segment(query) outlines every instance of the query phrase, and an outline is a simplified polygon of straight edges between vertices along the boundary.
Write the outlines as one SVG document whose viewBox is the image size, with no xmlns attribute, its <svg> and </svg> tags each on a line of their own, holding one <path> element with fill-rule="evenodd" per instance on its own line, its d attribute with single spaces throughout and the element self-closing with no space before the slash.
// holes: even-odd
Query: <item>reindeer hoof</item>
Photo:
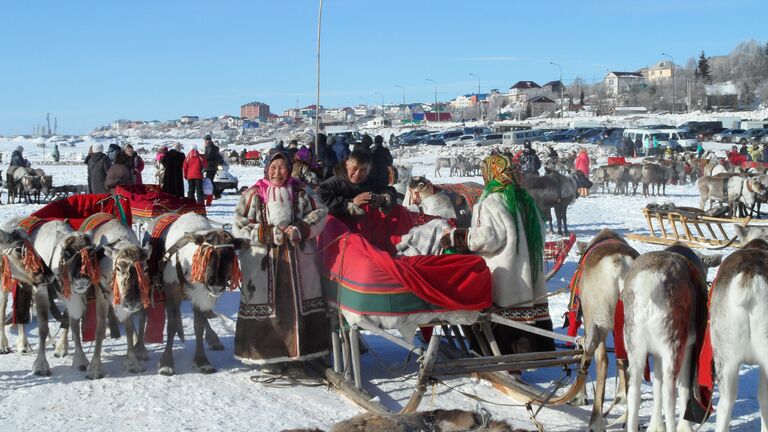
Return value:
<svg viewBox="0 0 768 432">
<path fill-rule="evenodd" d="M 135 362 L 126 363 L 125 367 L 126 369 L 129 373 L 141 373 L 145 371 L 145 369 L 137 362 L 139 361 L 133 361 Z"/>
<path fill-rule="evenodd" d="M 100 370 L 89 370 L 86 374 L 87 378 L 92 380 L 96 379 L 100 379 L 104 377 L 104 373 Z"/>
<path fill-rule="evenodd" d="M 149 360 L 149 355 L 147 350 L 143 347 L 135 347 L 134 350 L 134 354 L 137 360 L 141 361 L 145 361 Z"/>
<path fill-rule="evenodd" d="M 215 342 L 210 343 L 207 345 L 209 350 L 216 351 L 223 351 L 225 348 L 223 344 L 219 341 L 215 341 Z"/>
<path fill-rule="evenodd" d="M 203 374 L 211 374 L 216 372 L 216 369 L 209 364 L 196 365 L 194 367 L 195 370 Z"/>
<path fill-rule="evenodd" d="M 33 374 L 38 376 L 42 376 L 46 377 L 51 375 L 51 371 L 48 362 L 43 359 L 41 360 L 36 360 L 33 364 Z"/>
<path fill-rule="evenodd" d="M 171 376 L 175 375 L 175 372 L 173 367 L 166 366 L 164 367 L 160 367 L 158 371 L 159 374 L 165 376 Z"/>
<path fill-rule="evenodd" d="M 0 348 L 0 355 L 8 354 L 12 353 L 12 352 L 11 348 L 7 347 L 3 347 L 5 348 Z"/>
<path fill-rule="evenodd" d="M 51 375 L 51 372 L 49 368 L 44 368 L 42 369 L 37 369 L 33 371 L 33 373 L 34 375 L 46 377 Z"/>
</svg>

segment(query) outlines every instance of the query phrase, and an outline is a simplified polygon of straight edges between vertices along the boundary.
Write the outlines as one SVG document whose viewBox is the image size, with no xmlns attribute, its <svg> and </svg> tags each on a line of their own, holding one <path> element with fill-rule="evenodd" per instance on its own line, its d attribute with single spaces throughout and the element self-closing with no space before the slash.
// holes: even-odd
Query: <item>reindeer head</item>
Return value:
<svg viewBox="0 0 768 432">
<path fill-rule="evenodd" d="M 98 250 L 86 234 L 78 232 L 74 232 L 62 239 L 61 248 L 61 255 L 58 272 L 61 290 L 60 294 L 67 298 L 73 293 L 80 295 L 85 295 L 90 287 L 98 285 L 100 278 L 100 269 L 98 261 Z"/>
<path fill-rule="evenodd" d="M 30 191 L 35 190 L 40 188 L 40 181 L 39 177 L 31 175 L 26 175 L 22 177 L 21 182 L 22 186 L 25 191 Z"/>
<path fill-rule="evenodd" d="M 408 187 L 411 193 L 411 204 L 418 204 L 425 198 L 427 198 L 435 194 L 434 185 L 426 177 L 420 176 L 416 176 L 411 178 L 408 184 Z"/>
<path fill-rule="evenodd" d="M 6 231 L 0 230 L 0 252 L 3 256 L 0 260 L 0 274 L 2 278 L 2 289 L 7 290 L 11 288 L 12 280 L 32 285 L 55 283 L 55 278 L 31 245 L 24 232 L 20 230 Z"/>
<path fill-rule="evenodd" d="M 749 226 L 745 227 L 741 225 L 736 224 L 734 227 L 737 234 L 742 245 L 746 244 L 753 240 L 761 240 L 768 241 L 768 226 Z"/>
<path fill-rule="evenodd" d="M 39 178 L 41 179 L 40 180 L 41 192 L 46 194 L 52 189 L 53 185 L 53 176 L 49 175 L 44 175 Z"/>
<path fill-rule="evenodd" d="M 189 234 L 191 240 L 197 247 L 192 260 L 191 279 L 195 282 L 204 284 L 210 297 L 219 297 L 228 286 L 232 288 L 239 286 L 241 277 L 238 258 L 236 251 L 250 247 L 250 241 L 246 239 L 236 238 L 226 231 L 221 229 L 204 232 Z"/>
<path fill-rule="evenodd" d="M 146 263 L 151 251 L 151 247 L 143 248 L 134 244 L 124 244 L 120 247 L 109 245 L 105 247 L 105 253 L 113 259 L 112 273 L 110 277 L 110 283 L 113 293 L 113 303 L 121 306 L 131 314 L 143 308 L 149 307 L 150 297 L 150 286 Z"/>
</svg>

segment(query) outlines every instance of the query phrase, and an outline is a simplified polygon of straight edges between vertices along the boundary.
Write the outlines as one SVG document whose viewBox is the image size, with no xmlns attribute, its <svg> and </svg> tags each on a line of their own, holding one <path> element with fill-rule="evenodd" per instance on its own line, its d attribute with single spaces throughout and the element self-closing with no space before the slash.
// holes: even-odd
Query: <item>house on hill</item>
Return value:
<svg viewBox="0 0 768 432">
<path fill-rule="evenodd" d="M 631 88 L 645 83 L 645 77 L 639 72 L 630 72 L 610 71 L 606 76 L 603 82 L 608 95 L 615 97 L 626 93 Z"/>
<path fill-rule="evenodd" d="M 519 81 L 509 88 L 509 93 L 508 100 L 513 103 L 520 102 L 524 102 L 530 98 L 539 94 L 542 92 L 542 87 L 533 81 Z"/>
<path fill-rule="evenodd" d="M 537 117 L 547 113 L 553 113 L 556 109 L 557 105 L 555 101 L 545 96 L 536 96 L 526 101 L 526 117 Z"/>
</svg>

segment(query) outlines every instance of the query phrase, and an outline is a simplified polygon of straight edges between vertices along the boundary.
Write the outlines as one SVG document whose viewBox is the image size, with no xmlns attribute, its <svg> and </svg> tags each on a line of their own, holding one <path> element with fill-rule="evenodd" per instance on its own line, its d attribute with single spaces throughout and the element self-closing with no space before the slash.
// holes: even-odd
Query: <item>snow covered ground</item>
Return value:
<svg viewBox="0 0 768 432">
<path fill-rule="evenodd" d="M 122 370 L 125 354 L 124 340 L 106 340 L 103 359 L 107 376 L 99 381 L 86 380 L 82 372 L 71 369 L 71 357 L 53 358 L 51 346 L 47 351 L 53 374 L 45 378 L 30 375 L 34 354 L 9 354 L 0 357 L 0 424 L 7 430 L 237 430 L 277 431 L 288 428 L 307 427 L 327 428 L 335 422 L 362 411 L 342 395 L 322 387 L 275 388 L 253 383 L 250 378 L 259 372 L 234 361 L 232 352 L 238 293 L 226 293 L 216 309 L 226 318 L 211 321 L 226 347 L 224 351 L 207 353 L 218 373 L 202 376 L 191 369 L 194 346 L 191 311 L 188 305 L 184 308 L 185 343 L 175 342 L 177 376 L 167 377 L 157 375 L 157 364 L 162 349 L 161 345 L 149 345 L 150 360 L 145 363 L 146 372 L 134 375 Z M 569 210 L 569 227 L 582 240 L 587 240 L 605 226 L 623 232 L 646 233 L 647 229 L 641 210 L 649 202 L 674 201 L 677 205 L 698 206 L 698 194 L 692 185 L 668 186 L 666 198 L 656 199 L 595 194 L 578 200 Z M 364 340 L 372 348 L 363 358 L 365 377 L 378 386 L 367 388 L 385 404 L 393 408 L 407 400 L 413 387 L 413 375 L 403 376 L 403 365 L 408 353 L 379 338 L 367 335 Z M 534 430 L 524 407 L 494 391 L 487 383 L 468 378 L 447 379 L 449 385 L 497 404 L 481 403 L 494 417 L 507 420 L 517 427 Z M 743 367 L 738 399 L 734 411 L 732 430 L 746 431 L 759 430 L 760 420 L 757 399 L 757 367 Z M 538 417 L 547 430 L 578 431 L 586 428 L 590 407 L 543 408 Z M 421 405 L 421 409 L 446 408 L 476 409 L 477 403 L 443 386 L 436 386 L 434 395 L 428 392 Z M 60 163 L 43 166 L 57 184 L 86 184 L 85 165 Z M 433 178 L 434 162 L 441 149 L 420 148 L 397 162 L 413 164 L 415 174 Z M 25 155 L 37 165 L 43 161 L 42 149 L 30 140 L 0 140 L 0 151 L 5 165 L 14 146 L 25 145 Z M 217 221 L 230 222 L 238 195 L 226 195 L 209 209 L 209 216 Z M 573 251 L 559 274 L 548 285 L 550 292 L 566 286 L 576 268 L 578 258 Z M 26 215 L 41 206 L 16 204 L 0 206 L 0 224 L 13 217 Z M 264 174 L 260 168 L 233 166 L 231 171 L 240 178 L 241 185 L 251 185 Z M 561 325 L 569 295 L 561 294 L 550 298 L 551 315 L 556 326 Z M 62 148 L 62 161 L 81 161 L 92 141 L 87 139 L 73 148 Z M 558 371 L 531 371 L 524 378 L 544 385 L 559 378 Z M 648 424 L 651 404 L 651 386 L 645 384 L 640 423 Z M 147 183 L 154 179 L 154 167 L 148 162 L 143 176 Z M 643 252 L 658 248 L 633 241 L 632 246 Z M 440 180 L 445 182 L 478 181 L 482 179 L 453 177 Z M 37 345 L 37 330 L 33 327 L 29 332 L 33 346 Z M 615 381 L 610 378 L 607 399 L 612 400 Z M 623 406 L 611 413 L 611 420 L 623 412 Z M 714 424 L 711 418 L 702 430 L 713 430 Z M 406 374 L 416 370 L 413 360 L 406 368 Z M 9 336 L 13 347 L 16 336 L 14 329 Z M 187 147 L 200 141 L 182 140 Z M 89 357 L 93 347 L 86 343 L 86 353 Z M 149 140 L 147 148 L 160 142 Z M 144 158 L 149 162 L 153 154 Z"/>
</svg>

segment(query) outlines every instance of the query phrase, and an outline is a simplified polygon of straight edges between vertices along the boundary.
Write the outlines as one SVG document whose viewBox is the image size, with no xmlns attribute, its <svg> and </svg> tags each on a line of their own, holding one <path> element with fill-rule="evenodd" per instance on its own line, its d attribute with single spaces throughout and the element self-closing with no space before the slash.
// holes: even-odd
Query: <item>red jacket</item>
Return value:
<svg viewBox="0 0 768 432">
<path fill-rule="evenodd" d="M 728 153 L 728 162 L 729 162 L 731 166 L 741 166 L 742 164 L 743 163 L 747 161 L 747 158 L 739 153 L 738 151 L 733 151 L 733 150 Z"/>
<path fill-rule="evenodd" d="M 584 173 L 588 178 L 589 174 L 589 168 L 590 162 L 588 154 L 585 152 L 583 152 L 578 154 L 574 162 L 574 168 Z"/>
<path fill-rule="evenodd" d="M 207 166 L 206 162 L 197 150 L 191 150 L 184 160 L 183 167 L 183 177 L 188 180 L 199 179 L 203 178 L 202 170 Z"/>
</svg>

